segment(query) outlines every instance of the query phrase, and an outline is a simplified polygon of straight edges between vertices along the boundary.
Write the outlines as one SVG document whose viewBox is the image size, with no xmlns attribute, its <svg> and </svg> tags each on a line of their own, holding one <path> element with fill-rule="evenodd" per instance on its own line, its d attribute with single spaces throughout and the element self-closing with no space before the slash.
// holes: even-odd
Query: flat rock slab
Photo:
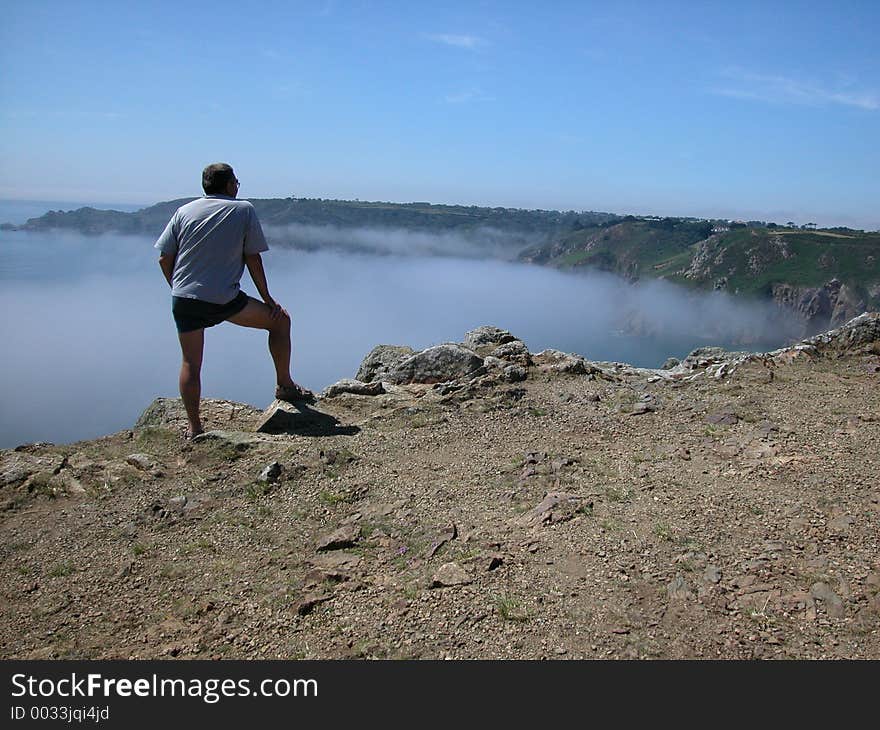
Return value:
<svg viewBox="0 0 880 730">
<path fill-rule="evenodd" d="M 583 502 L 583 498 L 577 495 L 561 492 L 549 492 L 539 504 L 520 517 L 518 521 L 520 525 L 527 527 L 536 527 L 542 525 L 562 522 L 572 518 Z"/>
<path fill-rule="evenodd" d="M 316 550 L 320 552 L 326 551 L 343 549 L 353 547 L 360 538 L 361 534 L 361 528 L 359 525 L 349 524 L 341 527 L 319 540 Z"/>
<path fill-rule="evenodd" d="M 366 396 L 373 396 L 385 394 L 385 390 L 381 381 L 376 381 L 367 383 L 351 379 L 342 379 L 324 389 L 321 394 L 321 397 L 328 398 L 333 398 L 346 393 L 350 394 Z"/>
<path fill-rule="evenodd" d="M 193 439 L 193 443 L 202 443 L 216 441 L 224 442 L 239 451 L 244 451 L 256 445 L 260 444 L 263 440 L 251 433 L 234 431 L 215 430 L 200 434 Z"/>
<path fill-rule="evenodd" d="M 706 415 L 705 421 L 713 425 L 734 425 L 738 423 L 739 417 L 735 412 L 728 410 L 721 410 Z"/>
</svg>

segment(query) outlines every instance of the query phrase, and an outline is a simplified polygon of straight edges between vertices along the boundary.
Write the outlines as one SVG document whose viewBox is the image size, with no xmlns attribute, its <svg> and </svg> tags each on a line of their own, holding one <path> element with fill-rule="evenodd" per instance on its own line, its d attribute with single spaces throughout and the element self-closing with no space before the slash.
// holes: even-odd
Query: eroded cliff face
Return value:
<svg viewBox="0 0 880 730">
<path fill-rule="evenodd" d="M 771 291 L 773 300 L 778 304 L 794 311 L 804 322 L 804 336 L 808 336 L 830 328 L 838 327 L 866 310 L 869 302 L 852 288 L 835 278 L 821 287 L 801 287 L 789 284 L 774 284 Z"/>
</svg>

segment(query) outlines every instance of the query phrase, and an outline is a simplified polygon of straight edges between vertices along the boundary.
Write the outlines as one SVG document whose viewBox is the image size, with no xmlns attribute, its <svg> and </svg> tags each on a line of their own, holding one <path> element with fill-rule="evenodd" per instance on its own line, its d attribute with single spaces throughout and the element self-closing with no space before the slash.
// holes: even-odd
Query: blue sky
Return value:
<svg viewBox="0 0 880 730">
<path fill-rule="evenodd" d="M 2 2 L 0 9 L 0 198 L 148 203 L 200 193 L 200 171 L 209 161 L 230 161 L 242 182 L 241 197 L 330 197 L 749 218 L 880 228 L 880 55 L 877 51 L 880 2 L 606 2 L 255 2 Z"/>
</svg>

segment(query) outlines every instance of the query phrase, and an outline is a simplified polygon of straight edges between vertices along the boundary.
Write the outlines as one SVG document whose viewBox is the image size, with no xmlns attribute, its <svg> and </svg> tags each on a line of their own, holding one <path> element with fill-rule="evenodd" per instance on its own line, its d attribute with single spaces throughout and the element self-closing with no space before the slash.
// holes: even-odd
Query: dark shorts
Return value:
<svg viewBox="0 0 880 730">
<path fill-rule="evenodd" d="M 196 299 L 181 297 L 172 297 L 172 311 L 178 332 L 183 333 L 214 326 L 228 319 L 243 310 L 249 301 L 249 296 L 240 290 L 238 296 L 226 304 L 216 304 Z"/>
</svg>

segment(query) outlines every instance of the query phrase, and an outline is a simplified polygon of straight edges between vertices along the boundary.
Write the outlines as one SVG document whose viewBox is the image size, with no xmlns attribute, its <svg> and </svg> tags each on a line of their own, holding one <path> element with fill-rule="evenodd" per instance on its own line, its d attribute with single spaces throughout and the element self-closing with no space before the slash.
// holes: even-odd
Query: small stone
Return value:
<svg viewBox="0 0 880 730">
<path fill-rule="evenodd" d="M 181 496 L 174 497 L 168 500 L 167 508 L 180 512 L 182 512 L 186 505 L 188 500 L 186 496 L 181 495 Z"/>
<path fill-rule="evenodd" d="M 631 410 L 629 411 L 629 415 L 640 415 L 653 412 L 657 409 L 649 403 L 644 402 L 640 402 L 633 405 Z"/>
<path fill-rule="evenodd" d="M 719 583 L 722 577 L 722 573 L 721 569 L 714 565 L 708 565 L 704 572 L 704 578 L 709 582 L 715 584 Z"/>
<path fill-rule="evenodd" d="M 303 409 L 297 404 L 279 400 L 275 400 L 265 410 L 255 430 L 260 433 L 275 433 L 282 432 L 293 427 L 303 420 L 305 416 Z"/>
<path fill-rule="evenodd" d="M 150 456 L 143 453 L 136 453 L 130 455 L 125 458 L 126 463 L 131 465 L 142 471 L 149 471 L 158 469 L 158 463 Z"/>
<path fill-rule="evenodd" d="M 461 566 L 454 562 L 450 562 L 441 566 L 433 578 L 430 587 L 434 588 L 445 587 L 450 587 L 467 584 L 471 582 L 471 577 Z"/>
<path fill-rule="evenodd" d="M 457 526 L 452 522 L 431 544 L 425 554 L 425 557 L 429 558 L 433 557 L 440 548 L 445 544 L 458 536 Z"/>
<path fill-rule="evenodd" d="M 667 595 L 670 600 L 683 600 L 688 599 L 691 595 L 690 589 L 684 577 L 679 573 L 667 586 Z"/>
<path fill-rule="evenodd" d="M 274 461 L 263 468 L 259 476 L 259 481 L 265 483 L 273 483 L 277 481 L 282 474 L 283 468 L 279 462 Z"/>
<path fill-rule="evenodd" d="M 845 614 L 845 610 L 843 601 L 831 588 L 828 584 L 821 582 L 817 582 L 812 585 L 810 593 L 813 599 L 820 600 L 824 603 L 827 614 L 833 618 L 843 618 Z"/>
</svg>

